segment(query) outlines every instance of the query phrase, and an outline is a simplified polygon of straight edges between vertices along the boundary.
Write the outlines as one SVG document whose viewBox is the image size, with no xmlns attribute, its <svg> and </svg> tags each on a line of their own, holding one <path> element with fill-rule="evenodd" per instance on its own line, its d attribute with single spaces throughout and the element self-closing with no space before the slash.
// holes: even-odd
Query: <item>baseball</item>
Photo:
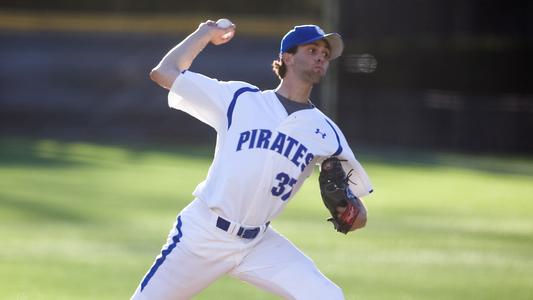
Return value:
<svg viewBox="0 0 533 300">
<path fill-rule="evenodd" d="M 224 29 L 229 27 L 233 24 L 232 23 L 230 20 L 223 18 L 216 21 L 216 25 L 220 28 Z"/>
</svg>

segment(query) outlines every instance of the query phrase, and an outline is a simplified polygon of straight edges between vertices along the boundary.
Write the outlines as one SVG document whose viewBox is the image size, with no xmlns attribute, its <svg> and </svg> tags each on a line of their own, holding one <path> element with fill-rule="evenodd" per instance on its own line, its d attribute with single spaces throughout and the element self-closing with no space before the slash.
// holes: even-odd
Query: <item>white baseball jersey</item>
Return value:
<svg viewBox="0 0 533 300">
<path fill-rule="evenodd" d="M 208 206 L 223 217 L 246 226 L 261 226 L 275 218 L 299 189 L 316 164 L 333 155 L 347 161 L 342 164 L 346 171 L 353 169 L 350 186 L 353 193 L 361 198 L 372 191 L 371 183 L 365 171 L 356 159 L 345 138 L 336 124 L 316 108 L 300 110 L 288 115 L 273 90 L 262 91 L 248 83 L 232 81 L 228 82 L 220 81 L 189 71 L 184 71 L 177 78 L 173 84 L 169 93 L 169 106 L 183 111 L 216 129 L 217 137 L 214 158 L 206 179 L 196 187 L 193 195 L 205 202 Z"/>
</svg>

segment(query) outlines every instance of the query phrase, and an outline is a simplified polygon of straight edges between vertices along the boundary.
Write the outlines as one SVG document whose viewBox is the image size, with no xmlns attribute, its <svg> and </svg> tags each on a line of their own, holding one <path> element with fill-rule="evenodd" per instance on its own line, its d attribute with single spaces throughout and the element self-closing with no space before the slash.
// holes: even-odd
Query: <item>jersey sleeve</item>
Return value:
<svg viewBox="0 0 533 300">
<path fill-rule="evenodd" d="M 226 126 L 227 120 L 226 115 L 229 104 L 231 102 L 236 83 L 220 81 L 200 74 L 189 71 L 183 71 L 176 79 L 169 92 L 168 99 L 168 105 L 173 108 L 183 111 L 214 128 L 217 132 Z"/>
<path fill-rule="evenodd" d="M 338 130 L 339 136 L 339 140 L 342 150 L 338 156 L 342 160 L 342 164 L 343 168 L 347 173 L 353 170 L 351 174 L 349 183 L 351 191 L 358 197 L 362 197 L 367 195 L 373 192 L 372 184 L 368 175 L 361 164 L 357 160 L 352 150 L 342 132 L 339 128 Z"/>
</svg>

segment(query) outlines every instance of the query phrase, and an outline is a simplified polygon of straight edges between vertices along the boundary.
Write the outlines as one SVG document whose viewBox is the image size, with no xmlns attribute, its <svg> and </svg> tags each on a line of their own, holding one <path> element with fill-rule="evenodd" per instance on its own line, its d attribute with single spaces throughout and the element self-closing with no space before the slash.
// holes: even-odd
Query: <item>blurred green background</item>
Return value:
<svg viewBox="0 0 533 300">
<path fill-rule="evenodd" d="M 313 91 L 312 100 L 337 121 L 372 180 L 376 191 L 365 200 L 370 212 L 366 229 L 345 236 L 335 233 L 326 221 L 327 213 L 319 197 L 316 171 L 273 226 L 309 255 L 324 273 L 343 288 L 347 299 L 533 299 L 533 83 L 528 71 L 532 68 L 533 6 L 526 1 L 319 1 L 132 1 L 27 1 L 0 5 L 0 299 L 128 299 L 160 251 L 179 210 L 192 200 L 191 191 L 206 175 L 213 154 L 215 134 L 210 128 L 182 113 L 168 109 L 165 91 L 149 81 L 147 74 L 160 58 L 203 20 L 228 17 L 238 25 L 237 35 L 229 45 L 206 48 L 191 69 L 224 80 L 245 80 L 266 90 L 278 85 L 269 65 L 276 58 L 280 37 L 295 24 L 318 23 L 327 31 L 340 31 L 347 45 L 344 57 L 333 63 L 327 80 Z M 273 299 L 277 297 L 231 278 L 223 278 L 194 299 Z"/>
<path fill-rule="evenodd" d="M 533 160 L 529 158 L 509 158 L 443 153 L 384 152 L 364 150 L 359 157 L 372 177 L 377 192 L 366 200 L 369 211 L 369 222 L 364 230 L 345 236 L 333 231 L 319 196 L 316 173 L 304 185 L 301 191 L 273 225 L 312 258 L 323 272 L 342 287 L 348 299 L 531 299 L 533 274 L 533 204 L 530 200 L 533 193 Z M 206 174 L 212 155 L 210 147 L 128 146 L 103 144 L 64 142 L 53 140 L 1 139 L 0 162 L 0 211 L 2 246 L 0 250 L 0 298 L 5 299 L 127 299 L 159 253 L 178 211 L 192 199 L 191 190 Z M 231 278 L 224 278 L 200 294 L 196 299 L 277 299 L 271 295 Z"/>
</svg>

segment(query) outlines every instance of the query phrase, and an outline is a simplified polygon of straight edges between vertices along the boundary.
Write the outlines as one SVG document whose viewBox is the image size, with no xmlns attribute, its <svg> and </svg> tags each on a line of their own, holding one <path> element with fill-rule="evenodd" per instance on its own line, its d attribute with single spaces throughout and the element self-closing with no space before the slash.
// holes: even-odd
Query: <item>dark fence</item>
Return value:
<svg viewBox="0 0 533 300">
<path fill-rule="evenodd" d="M 530 74 L 533 67 L 533 5 L 526 1 L 439 0 L 425 1 L 360 0 L 356 1 L 340 1 L 339 31 L 345 39 L 346 51 L 337 63 L 339 94 L 337 121 L 351 141 L 361 144 L 469 151 L 533 153 L 533 78 Z M 183 38 L 183 34 L 158 34 L 16 31 L 0 31 L 0 133 L 82 138 L 134 139 L 169 142 L 180 140 L 205 142 L 214 138 L 213 131 L 182 113 L 168 109 L 166 102 L 166 92 L 148 80 L 148 72 L 167 50 Z M 192 69 L 223 80 L 245 80 L 265 89 L 277 86 L 277 80 L 270 70 L 270 63 L 277 55 L 279 37 L 259 37 L 238 35 L 230 44 L 215 48 L 210 46 L 199 56 Z M 308 1 L 311 8 L 305 13 L 312 14 L 322 3 L 318 1 Z M 124 8 L 133 1 L 110 1 Z M 315 89 L 312 100 L 320 106 L 319 94 Z M 64 0 L 51 3 L 65 10 Z M 21 8 L 25 5 L 21 2 L 7 7 Z M 32 8 L 39 9 L 36 1 Z"/>
<path fill-rule="evenodd" d="M 363 0 L 359 1 L 340 1 L 340 29 L 348 47 L 339 71 L 339 121 L 353 137 L 361 141 L 379 144 L 479 151 L 533 152 L 533 78 L 530 74 L 533 66 L 533 5 L 526 1 L 397 1 Z"/>
<path fill-rule="evenodd" d="M 41 1 L 37 0 L 17 1 L 8 1 L 0 2 L 0 8 L 48 11 L 68 11 L 138 13 L 200 13 L 213 12 L 231 14 L 259 14 L 268 15 L 291 14 L 296 13 L 300 15 L 315 16 L 319 16 L 322 3 L 322 0 L 278 0 L 260 1 L 238 0 L 219 0 L 215 1 L 207 0 L 199 0 L 195 1 L 185 0 L 80 0 L 73 1 L 69 0 L 57 0 Z"/>
<path fill-rule="evenodd" d="M 51 32 L 0 32 L 0 135 L 31 135 L 41 137 L 59 137 L 73 139 L 100 139 L 118 141 L 131 141 L 169 143 L 214 141 L 214 131 L 182 112 L 169 108 L 167 102 L 167 92 L 150 80 L 148 74 L 168 50 L 183 39 L 184 35 L 158 34 Z M 236 36 L 231 43 L 219 47 L 207 46 L 190 69 L 223 80 L 242 80 L 255 84 L 264 89 L 276 87 L 277 79 L 271 70 L 271 62 L 277 55 L 278 38 Z M 247 53 L 247 55 L 235 55 L 235 53 Z"/>
</svg>

